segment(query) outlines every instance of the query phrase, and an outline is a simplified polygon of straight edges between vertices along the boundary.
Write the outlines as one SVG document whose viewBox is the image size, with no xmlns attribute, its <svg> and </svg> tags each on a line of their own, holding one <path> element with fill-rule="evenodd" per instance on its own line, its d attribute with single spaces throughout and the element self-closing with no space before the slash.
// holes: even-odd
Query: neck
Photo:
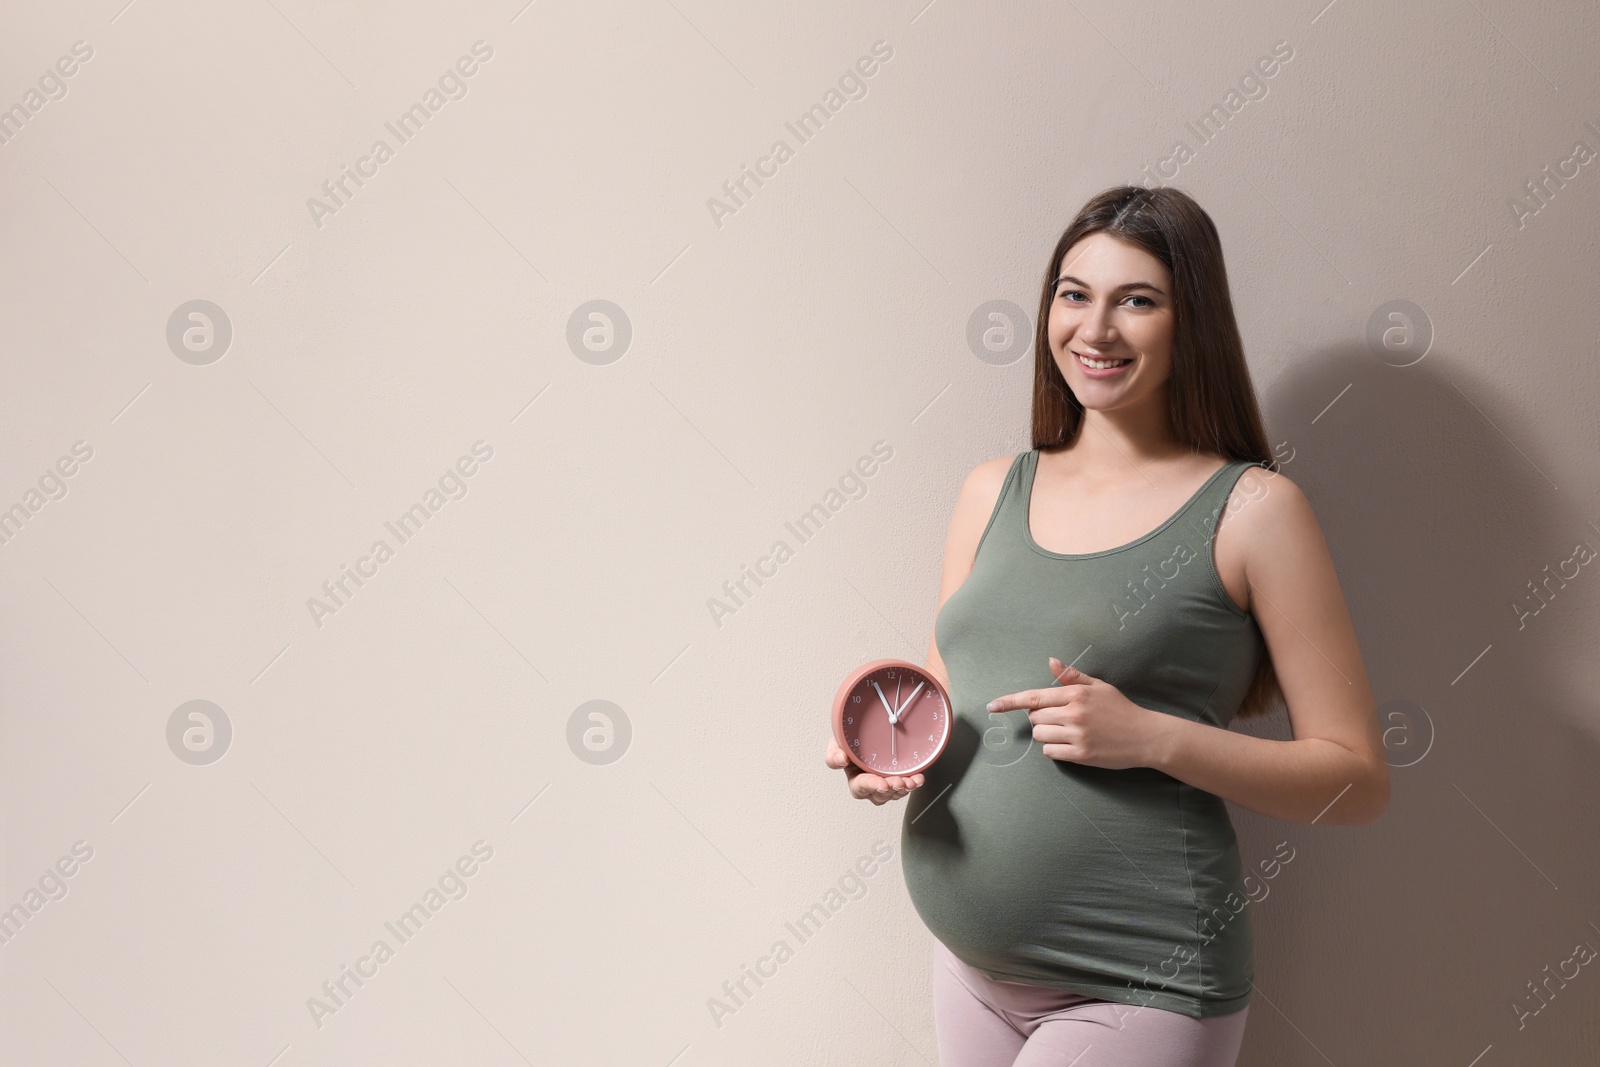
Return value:
<svg viewBox="0 0 1600 1067">
<path fill-rule="evenodd" d="M 1085 409 L 1076 434 L 1061 451 L 1072 452 L 1075 462 L 1089 469 L 1112 471 L 1132 467 L 1139 469 L 1193 452 L 1173 434 L 1166 412 L 1164 392 L 1159 391 L 1138 404 L 1106 410 Z"/>
</svg>

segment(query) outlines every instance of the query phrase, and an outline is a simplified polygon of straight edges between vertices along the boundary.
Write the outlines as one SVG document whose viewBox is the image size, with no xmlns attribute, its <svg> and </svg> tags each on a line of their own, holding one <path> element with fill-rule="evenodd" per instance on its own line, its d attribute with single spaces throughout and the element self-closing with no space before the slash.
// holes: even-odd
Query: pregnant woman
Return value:
<svg viewBox="0 0 1600 1067">
<path fill-rule="evenodd" d="M 1272 464 L 1230 297 L 1219 237 L 1211 218 L 1182 191 L 1122 186 L 1093 197 L 1067 228 L 1051 255 L 1038 312 L 1030 451 L 980 463 L 964 481 L 949 529 L 928 668 L 947 683 L 955 729 L 944 755 L 922 775 L 886 778 L 858 771 L 830 740 L 826 763 L 846 771 L 851 795 L 880 804 L 910 795 L 902 826 L 902 870 L 914 905 L 933 935 L 934 1012 L 941 1067 L 1218 1067 L 1235 1064 L 1254 987 L 1250 892 L 1225 800 L 1278 820 L 1370 825 L 1387 807 L 1390 785 L 1371 693 L 1332 559 L 1308 500 Z M 1281 696 L 1294 737 L 1276 741 L 1228 730 L 1233 718 L 1267 713 Z M 1294 853 L 1288 843 L 1250 864 L 1272 872 Z"/>
</svg>

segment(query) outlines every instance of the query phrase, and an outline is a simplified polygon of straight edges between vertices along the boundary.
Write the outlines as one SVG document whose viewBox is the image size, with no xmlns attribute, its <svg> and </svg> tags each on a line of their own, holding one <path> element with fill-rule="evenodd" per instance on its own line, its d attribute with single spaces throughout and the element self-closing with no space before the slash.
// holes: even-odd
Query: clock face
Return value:
<svg viewBox="0 0 1600 1067">
<path fill-rule="evenodd" d="M 848 676 L 835 701 L 835 730 L 837 739 L 857 766 L 879 775 L 911 775 L 930 766 L 943 750 L 951 732 L 951 714 L 948 697 L 942 685 L 930 673 L 903 661 L 885 660 L 869 664 Z"/>
</svg>

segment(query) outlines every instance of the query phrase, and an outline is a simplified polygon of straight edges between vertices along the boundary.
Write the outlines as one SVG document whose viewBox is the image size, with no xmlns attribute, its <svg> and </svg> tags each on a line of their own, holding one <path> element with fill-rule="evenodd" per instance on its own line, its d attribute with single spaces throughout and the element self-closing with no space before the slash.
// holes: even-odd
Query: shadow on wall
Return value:
<svg viewBox="0 0 1600 1067">
<path fill-rule="evenodd" d="M 1600 595 L 1600 566 L 1586 565 L 1600 538 L 1571 493 L 1552 486 L 1553 469 L 1519 409 L 1437 352 L 1409 367 L 1391 367 L 1357 346 L 1322 353 L 1276 383 L 1264 412 L 1284 473 L 1306 493 L 1322 523 L 1355 623 L 1385 733 L 1393 790 L 1389 810 L 1374 827 L 1283 823 L 1231 805 L 1245 866 L 1268 893 L 1253 904 L 1258 985 L 1240 1064 L 1469 1065 L 1492 1044 L 1483 1066 L 1599 1062 L 1591 1020 L 1600 997 L 1600 965 L 1583 962 L 1600 946 L 1600 813 L 1593 801 L 1599 719 L 1585 670 L 1594 656 L 1584 625 Z M 1282 712 L 1234 726 L 1261 736 L 1288 738 L 1289 722 Z M 1295 858 L 1266 882 L 1258 871 L 1285 840 Z"/>
</svg>

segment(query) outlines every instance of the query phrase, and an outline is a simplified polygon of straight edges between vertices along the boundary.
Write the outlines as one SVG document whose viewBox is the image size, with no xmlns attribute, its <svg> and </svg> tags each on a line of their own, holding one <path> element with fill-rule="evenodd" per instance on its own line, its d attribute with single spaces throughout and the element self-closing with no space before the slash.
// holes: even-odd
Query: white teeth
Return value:
<svg viewBox="0 0 1600 1067">
<path fill-rule="evenodd" d="M 1075 353 L 1082 363 L 1090 367 L 1096 369 L 1106 369 L 1124 364 L 1131 361 L 1126 359 L 1112 360 L 1095 360 L 1084 357 Z"/>
</svg>

